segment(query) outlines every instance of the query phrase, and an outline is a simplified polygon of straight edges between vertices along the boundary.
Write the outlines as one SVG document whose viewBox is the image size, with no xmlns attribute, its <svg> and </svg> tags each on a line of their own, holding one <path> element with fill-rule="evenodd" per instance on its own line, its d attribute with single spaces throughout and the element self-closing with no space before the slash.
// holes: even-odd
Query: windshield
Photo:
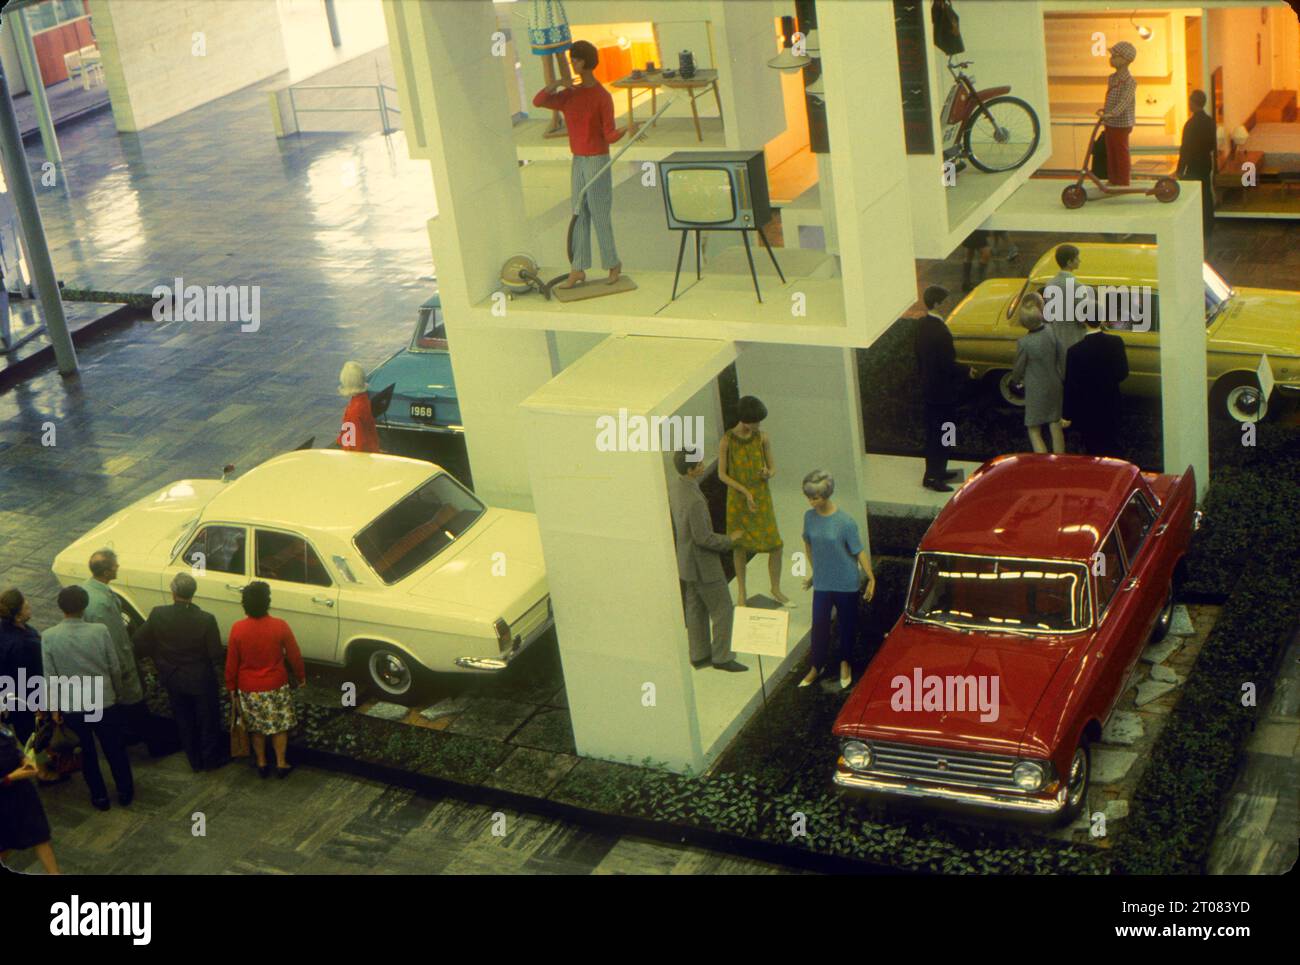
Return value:
<svg viewBox="0 0 1300 965">
<path fill-rule="evenodd" d="M 448 346 L 440 300 L 435 297 L 421 306 L 418 312 L 416 331 L 412 346 L 413 350 L 445 350 Z"/>
<path fill-rule="evenodd" d="M 1086 569 L 1082 563 L 1057 562 L 925 553 L 919 557 L 906 613 L 913 618 L 960 628 L 1035 634 L 1081 630 L 1091 625 Z"/>
<path fill-rule="evenodd" d="M 485 510 L 484 505 L 446 473 L 439 473 L 381 515 L 358 534 L 354 542 L 361 554 L 385 583 L 398 582 L 425 564 L 472 526 Z"/>
<path fill-rule="evenodd" d="M 1219 313 L 1235 293 L 1222 277 L 1211 267 L 1207 264 L 1203 264 L 1203 277 L 1205 289 L 1205 307 L 1207 328 L 1211 325 Z"/>
</svg>

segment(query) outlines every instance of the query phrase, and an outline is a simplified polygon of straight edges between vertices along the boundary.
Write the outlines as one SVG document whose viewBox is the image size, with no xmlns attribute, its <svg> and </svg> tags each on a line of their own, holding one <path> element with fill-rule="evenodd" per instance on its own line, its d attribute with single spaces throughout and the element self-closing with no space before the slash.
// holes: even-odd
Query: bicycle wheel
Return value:
<svg viewBox="0 0 1300 965">
<path fill-rule="evenodd" d="M 999 173 L 1013 170 L 1024 164 L 1037 148 L 1040 137 L 1039 120 L 1033 108 L 1023 100 L 1008 96 L 1000 96 L 988 100 L 968 118 L 962 132 L 963 149 L 975 167 L 984 173 Z"/>
</svg>

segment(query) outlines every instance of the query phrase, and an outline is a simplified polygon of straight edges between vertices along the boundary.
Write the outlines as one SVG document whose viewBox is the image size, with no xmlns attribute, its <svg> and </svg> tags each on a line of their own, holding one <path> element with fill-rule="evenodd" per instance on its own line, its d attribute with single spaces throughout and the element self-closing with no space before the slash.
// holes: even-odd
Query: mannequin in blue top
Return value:
<svg viewBox="0 0 1300 965">
<path fill-rule="evenodd" d="M 833 503 L 834 481 L 830 474 L 820 469 L 807 473 L 801 486 L 811 508 L 805 513 L 803 531 L 805 555 L 811 570 L 803 585 L 813 589 L 813 615 L 811 637 L 811 668 L 798 686 L 808 687 L 821 676 L 827 665 L 832 610 L 836 613 L 840 634 L 840 685 L 843 690 L 852 684 L 852 673 L 848 658 L 856 636 L 859 606 L 860 567 L 868 579 L 861 591 L 861 598 L 869 602 L 874 597 L 875 579 L 869 554 L 864 547 L 856 521 Z"/>
</svg>

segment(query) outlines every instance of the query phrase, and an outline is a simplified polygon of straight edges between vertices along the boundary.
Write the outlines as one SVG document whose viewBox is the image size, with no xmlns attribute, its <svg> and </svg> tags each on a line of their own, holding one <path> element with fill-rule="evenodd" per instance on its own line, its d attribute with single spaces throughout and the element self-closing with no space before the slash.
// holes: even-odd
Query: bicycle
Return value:
<svg viewBox="0 0 1300 965">
<path fill-rule="evenodd" d="M 944 161 L 968 157 L 974 167 L 985 173 L 1000 173 L 1014 170 L 1027 162 L 1038 146 L 1040 135 L 1039 119 L 1033 108 L 1024 100 L 1009 95 L 1010 86 L 976 89 L 973 78 L 964 71 L 973 65 L 970 61 L 954 63 L 950 56 L 946 65 L 955 82 L 945 101 L 941 115 L 944 132 Z"/>
</svg>

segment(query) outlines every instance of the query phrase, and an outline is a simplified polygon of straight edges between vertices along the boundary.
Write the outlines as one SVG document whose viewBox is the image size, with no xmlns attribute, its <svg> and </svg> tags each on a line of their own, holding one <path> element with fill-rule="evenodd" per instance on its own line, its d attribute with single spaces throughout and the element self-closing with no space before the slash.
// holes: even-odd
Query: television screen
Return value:
<svg viewBox="0 0 1300 965">
<path fill-rule="evenodd" d="M 682 223 L 705 225 L 729 223 L 737 217 L 731 171 L 714 166 L 693 168 L 674 168 L 666 172 L 666 193 L 673 218 Z"/>
</svg>

